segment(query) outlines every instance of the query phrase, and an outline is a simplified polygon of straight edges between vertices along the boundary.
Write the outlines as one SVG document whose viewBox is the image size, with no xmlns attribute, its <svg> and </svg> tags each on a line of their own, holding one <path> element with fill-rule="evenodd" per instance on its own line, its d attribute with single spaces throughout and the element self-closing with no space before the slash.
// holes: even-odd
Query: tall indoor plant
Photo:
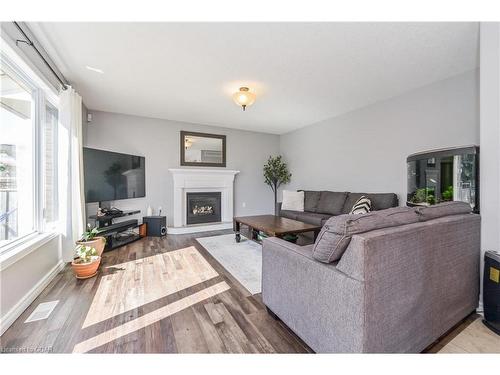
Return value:
<svg viewBox="0 0 500 375">
<path fill-rule="evenodd" d="M 277 196 L 278 188 L 283 184 L 290 182 L 291 174 L 288 169 L 287 164 L 283 160 L 281 155 L 279 155 L 274 157 L 270 156 L 267 162 L 264 166 L 263 171 L 264 175 L 265 183 L 270 186 L 274 194 L 275 214 L 278 212 L 277 207 Z"/>
</svg>

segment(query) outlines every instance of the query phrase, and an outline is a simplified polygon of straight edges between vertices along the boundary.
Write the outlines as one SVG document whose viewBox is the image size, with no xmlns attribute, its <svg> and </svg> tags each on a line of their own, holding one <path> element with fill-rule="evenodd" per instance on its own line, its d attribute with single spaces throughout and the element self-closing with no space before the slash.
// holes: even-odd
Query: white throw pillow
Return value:
<svg viewBox="0 0 500 375">
<path fill-rule="evenodd" d="M 300 211 L 303 212 L 304 210 L 304 191 L 291 191 L 283 190 L 282 195 L 283 193 L 282 205 L 281 209 L 284 210 Z"/>
</svg>

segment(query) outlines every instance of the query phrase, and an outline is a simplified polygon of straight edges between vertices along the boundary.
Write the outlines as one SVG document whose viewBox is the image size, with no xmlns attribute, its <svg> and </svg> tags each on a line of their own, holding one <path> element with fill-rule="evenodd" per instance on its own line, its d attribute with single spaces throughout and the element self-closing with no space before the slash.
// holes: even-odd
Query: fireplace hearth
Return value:
<svg viewBox="0 0 500 375">
<path fill-rule="evenodd" d="M 186 224 L 188 225 L 192 224 L 213 223 L 221 221 L 221 192 L 188 192 L 186 195 L 186 207 L 187 211 L 186 216 Z"/>
</svg>

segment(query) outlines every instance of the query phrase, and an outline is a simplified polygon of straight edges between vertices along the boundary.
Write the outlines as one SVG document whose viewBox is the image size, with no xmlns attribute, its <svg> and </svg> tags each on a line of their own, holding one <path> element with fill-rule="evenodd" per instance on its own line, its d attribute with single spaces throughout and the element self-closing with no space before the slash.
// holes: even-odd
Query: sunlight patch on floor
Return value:
<svg viewBox="0 0 500 375">
<path fill-rule="evenodd" d="M 477 319 L 468 326 L 439 351 L 439 353 L 448 353 L 446 354 L 455 353 L 461 354 L 468 353 L 500 353 L 500 336 L 496 334 L 484 325 L 481 319 Z"/>
<path fill-rule="evenodd" d="M 84 353 L 138 330 L 150 325 L 209 298 L 230 289 L 229 285 L 224 281 L 183 298 L 133 320 L 116 327 L 75 345 L 72 353 Z"/>
<path fill-rule="evenodd" d="M 113 272 L 101 278 L 100 283 L 84 322 L 82 329 L 131 310 L 218 276 L 219 275 L 203 257 L 193 245 L 186 248 L 147 257 L 107 267 L 106 269 Z"/>
</svg>

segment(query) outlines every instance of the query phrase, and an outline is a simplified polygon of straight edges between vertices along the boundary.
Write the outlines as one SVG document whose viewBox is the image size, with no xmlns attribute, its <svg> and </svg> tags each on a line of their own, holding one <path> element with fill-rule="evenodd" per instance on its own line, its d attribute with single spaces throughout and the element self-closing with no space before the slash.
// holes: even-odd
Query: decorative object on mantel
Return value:
<svg viewBox="0 0 500 375">
<path fill-rule="evenodd" d="M 233 94 L 233 98 L 234 102 L 242 107 L 243 111 L 245 111 L 247 106 L 251 105 L 255 102 L 256 96 L 254 93 L 250 92 L 248 87 L 240 87 L 238 92 L 237 92 Z"/>
<path fill-rule="evenodd" d="M 146 216 L 151 216 L 153 215 L 153 211 L 151 206 L 149 205 L 146 212 Z"/>
<path fill-rule="evenodd" d="M 277 209 L 277 196 L 278 188 L 283 184 L 289 183 L 292 175 L 289 171 L 286 163 L 282 160 L 282 156 L 280 155 L 274 157 L 270 156 L 267 162 L 264 166 L 263 171 L 266 184 L 269 185 L 274 193 L 275 213 L 278 216 Z"/>
<path fill-rule="evenodd" d="M 226 167 L 226 135 L 211 134 L 194 132 L 180 131 L 180 166 L 193 166 L 216 167 Z"/>
</svg>

